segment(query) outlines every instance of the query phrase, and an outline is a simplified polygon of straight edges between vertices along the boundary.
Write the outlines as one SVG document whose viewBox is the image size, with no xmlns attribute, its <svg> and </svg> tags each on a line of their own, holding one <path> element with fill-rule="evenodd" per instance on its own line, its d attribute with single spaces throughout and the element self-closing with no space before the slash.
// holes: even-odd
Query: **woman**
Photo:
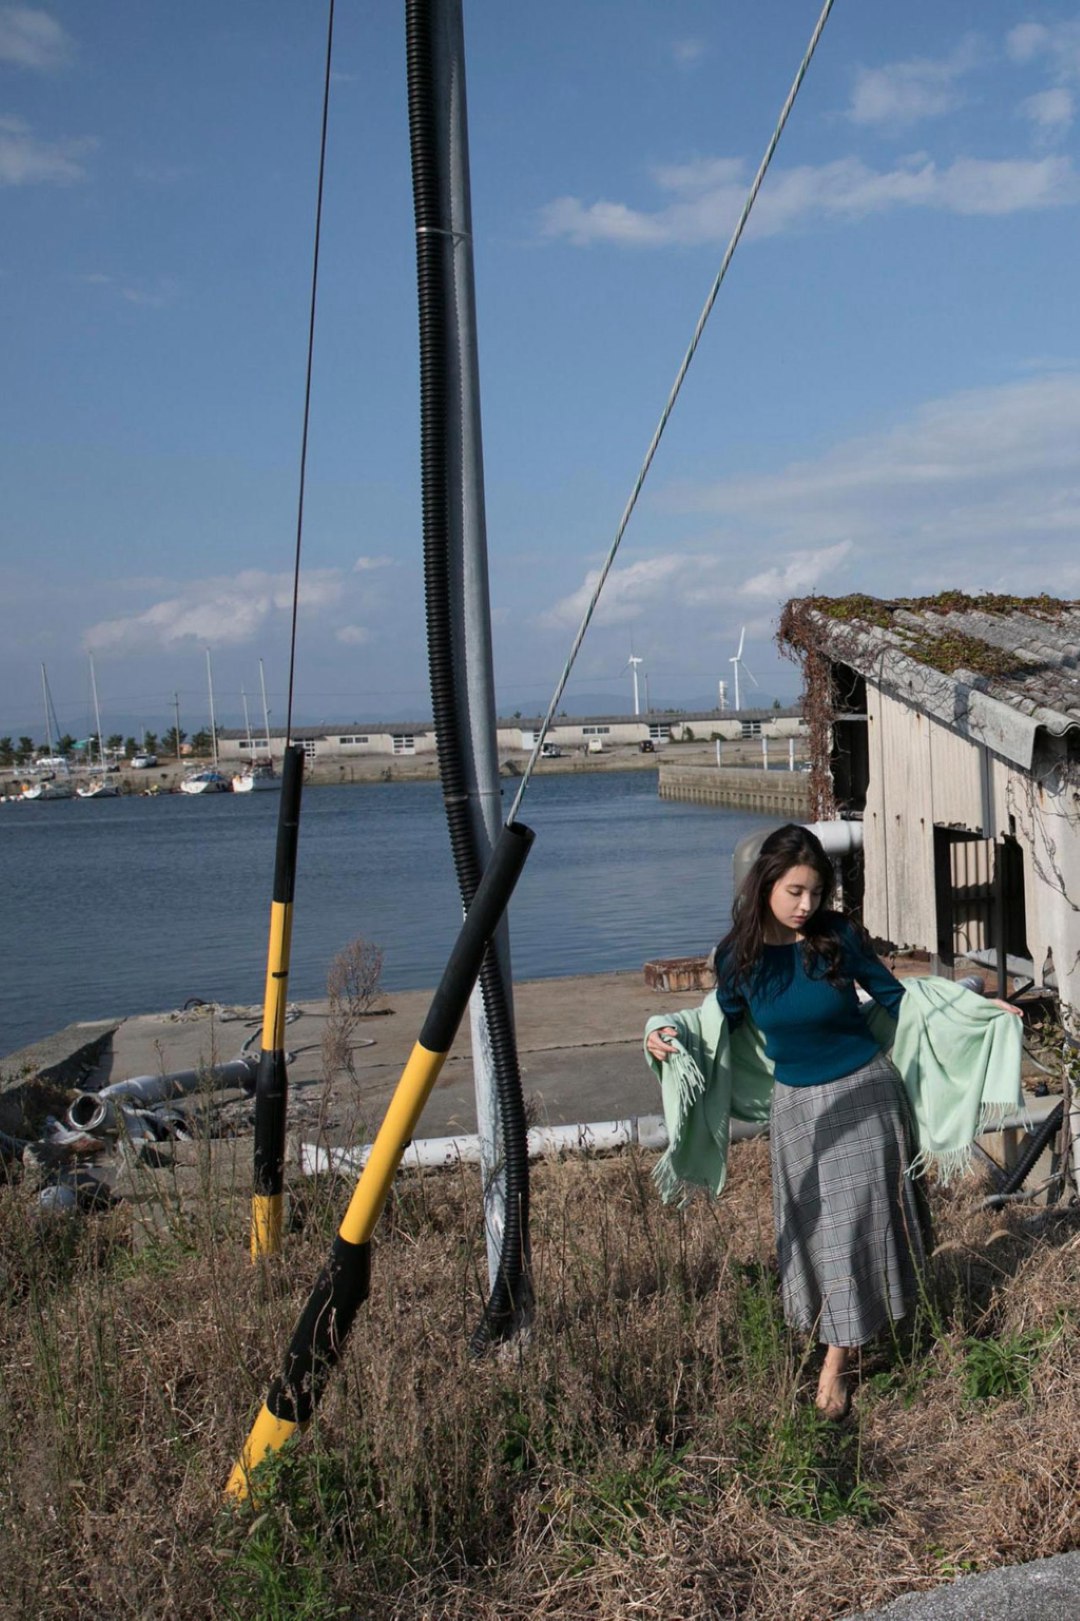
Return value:
<svg viewBox="0 0 1080 1621">
<path fill-rule="evenodd" d="M 791 823 L 768 835 L 736 898 L 732 927 L 716 949 L 717 998 L 730 1029 L 749 1016 L 761 1032 L 776 1081 L 770 1112 L 770 1155 L 777 1250 L 785 1318 L 792 1327 L 819 1334 L 826 1347 L 815 1403 L 827 1418 L 842 1419 L 850 1407 L 848 1373 L 852 1352 L 909 1311 L 915 1302 L 924 1249 L 918 1200 L 907 1170 L 915 1150 L 907 1101 L 899 1075 L 866 1026 L 855 988 L 858 984 L 895 1019 L 905 988 L 875 956 L 863 931 L 830 909 L 835 883 L 832 865 L 811 830 Z M 647 1034 L 646 1049 L 660 1063 L 674 1052 L 675 1027 L 666 1025 Z"/>
</svg>

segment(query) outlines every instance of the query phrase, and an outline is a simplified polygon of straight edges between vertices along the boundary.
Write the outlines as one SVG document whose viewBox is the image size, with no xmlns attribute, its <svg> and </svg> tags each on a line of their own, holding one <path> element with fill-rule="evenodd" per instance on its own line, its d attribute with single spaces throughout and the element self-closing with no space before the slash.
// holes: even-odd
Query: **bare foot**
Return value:
<svg viewBox="0 0 1080 1621">
<path fill-rule="evenodd" d="M 824 1417 L 835 1422 L 846 1418 L 851 1406 L 851 1394 L 848 1377 L 848 1354 L 846 1348 L 829 1346 L 827 1350 L 819 1381 L 815 1404 Z"/>
</svg>

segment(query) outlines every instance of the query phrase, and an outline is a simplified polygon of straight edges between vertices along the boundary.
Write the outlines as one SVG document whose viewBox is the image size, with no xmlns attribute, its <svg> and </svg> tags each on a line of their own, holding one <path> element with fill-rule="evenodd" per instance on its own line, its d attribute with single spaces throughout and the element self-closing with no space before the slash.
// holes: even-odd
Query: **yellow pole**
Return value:
<svg viewBox="0 0 1080 1621">
<path fill-rule="evenodd" d="M 370 1238 L 388 1196 L 396 1170 L 448 1054 L 476 980 L 486 948 L 504 912 L 535 835 L 527 827 L 511 823 L 503 829 L 464 922 L 417 1041 L 404 1068 L 331 1249 L 290 1340 L 282 1373 L 274 1380 L 226 1486 L 226 1496 L 241 1502 L 249 1496 L 252 1471 L 308 1420 L 341 1353 L 356 1312 L 370 1290 Z"/>
<path fill-rule="evenodd" d="M 280 1253 L 282 1239 L 284 1167 L 287 1108 L 287 1063 L 285 1049 L 285 1028 L 295 880 L 304 756 L 302 746 L 292 745 L 285 750 L 279 813 L 274 883 L 270 925 L 261 1050 L 255 1089 L 254 1165 L 250 1241 L 252 1261 Z"/>
</svg>

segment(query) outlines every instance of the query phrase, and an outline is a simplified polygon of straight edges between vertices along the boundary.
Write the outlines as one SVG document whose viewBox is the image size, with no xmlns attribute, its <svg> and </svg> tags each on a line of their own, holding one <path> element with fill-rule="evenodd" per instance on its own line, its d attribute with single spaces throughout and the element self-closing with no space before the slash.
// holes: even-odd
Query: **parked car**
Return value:
<svg viewBox="0 0 1080 1621">
<path fill-rule="evenodd" d="M 639 744 L 639 752 L 646 754 L 650 754 L 655 752 L 654 742 L 650 739 L 644 739 Z"/>
<path fill-rule="evenodd" d="M 145 769 L 155 767 L 158 763 L 157 755 L 143 751 L 140 751 L 133 756 L 130 763 L 133 769 Z"/>
<path fill-rule="evenodd" d="M 563 758 L 563 750 L 555 744 L 544 744 L 541 748 L 541 758 Z"/>
</svg>

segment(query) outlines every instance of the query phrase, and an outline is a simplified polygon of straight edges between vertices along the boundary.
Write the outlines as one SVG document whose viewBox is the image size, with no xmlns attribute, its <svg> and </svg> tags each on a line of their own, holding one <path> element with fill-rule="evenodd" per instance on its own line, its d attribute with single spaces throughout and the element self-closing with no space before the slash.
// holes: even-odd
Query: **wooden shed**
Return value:
<svg viewBox="0 0 1080 1621">
<path fill-rule="evenodd" d="M 882 600 L 861 596 L 788 602 L 781 621 L 780 643 L 804 663 L 815 814 L 859 817 L 864 823 L 863 921 L 872 934 L 894 945 L 924 950 L 946 971 L 961 955 L 995 963 L 1007 958 L 1011 969 L 1058 990 L 1064 1011 L 1080 1012 L 1080 602 L 949 593 L 933 598 Z"/>
</svg>

